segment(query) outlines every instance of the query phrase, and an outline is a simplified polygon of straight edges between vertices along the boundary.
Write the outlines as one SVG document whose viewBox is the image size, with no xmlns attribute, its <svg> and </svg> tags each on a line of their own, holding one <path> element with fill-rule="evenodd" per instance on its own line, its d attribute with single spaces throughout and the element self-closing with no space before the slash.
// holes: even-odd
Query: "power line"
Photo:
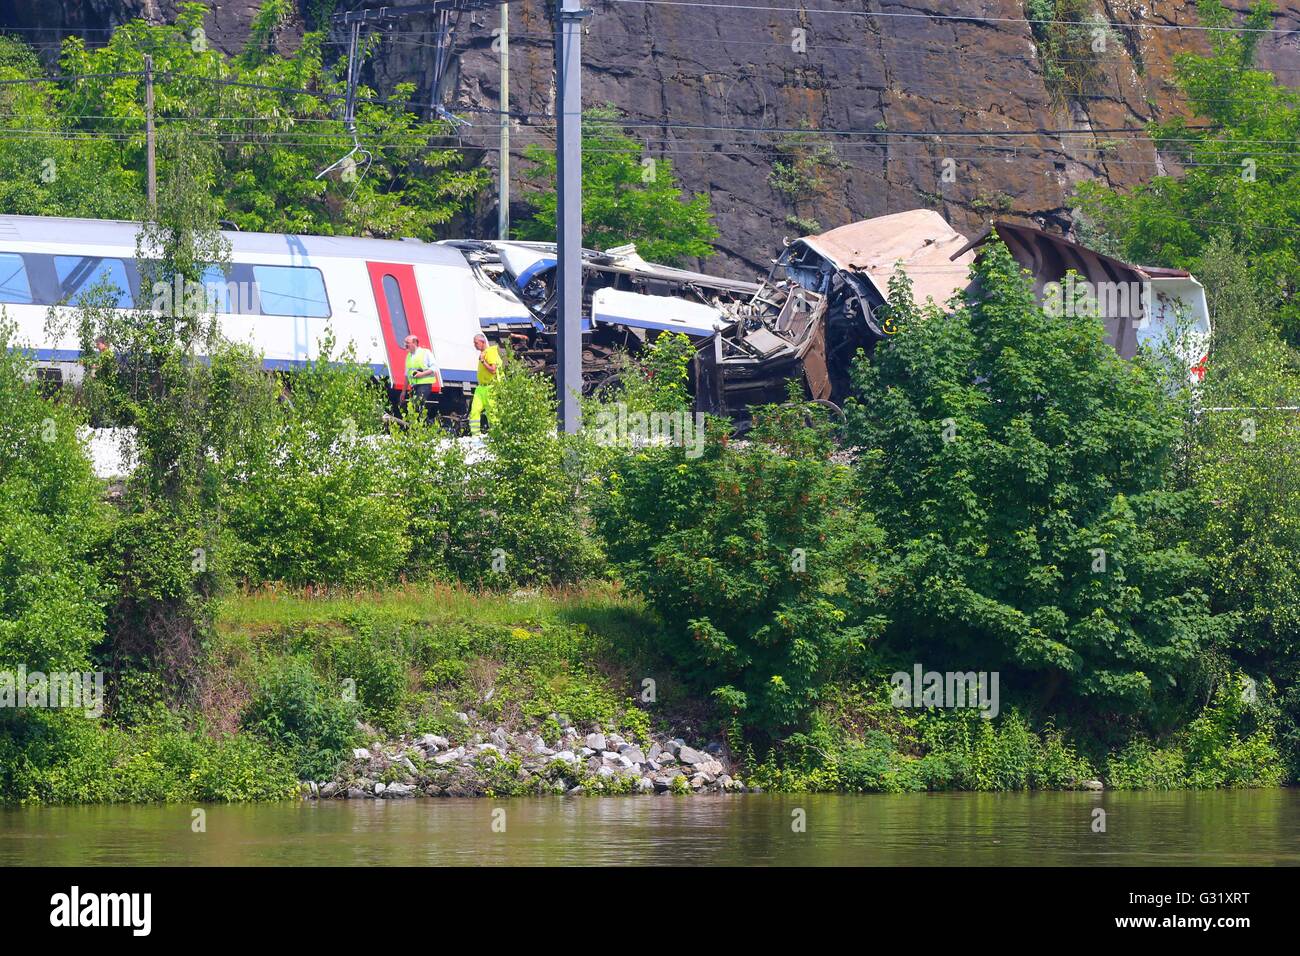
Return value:
<svg viewBox="0 0 1300 956">
<path fill-rule="evenodd" d="M 1083 21 L 931 13 L 927 12 L 891 12 L 779 6 L 773 5 L 724 3 L 699 0 L 604 0 L 614 4 L 656 5 L 694 8 L 743 10 L 761 12 L 779 12 L 800 15 L 841 15 L 877 18 L 897 18 L 984 23 L 1012 23 L 1032 25 L 1046 25 L 1111 27 L 1121 29 L 1178 29 L 1204 32 L 1251 33 L 1270 35 L 1288 35 L 1300 32 L 1300 29 L 1284 29 L 1148 23 L 1125 23 L 1100 19 Z"/>
<path fill-rule="evenodd" d="M 1098 19 L 1085 21 L 987 16 L 922 12 L 895 12 L 794 7 L 777 5 L 710 2 L 703 0 L 604 0 L 612 4 L 656 5 L 711 9 L 731 9 L 795 14 L 860 16 L 882 19 L 925 19 L 943 21 L 986 23 L 1012 23 L 1033 25 L 1088 26 L 1096 25 L 1124 29 L 1187 30 L 1201 32 L 1252 33 L 1283 36 L 1298 33 L 1300 29 L 1254 28 L 1242 26 L 1215 27 L 1197 24 L 1131 23 Z M 115 27 L 64 26 L 37 27 L 7 26 L 0 29 L 0 33 L 19 32 L 46 33 L 57 30 L 73 36 L 90 33 L 113 34 Z M 394 12 L 403 12 L 402 7 L 393 7 Z M 432 33 L 432 29 L 415 32 Z"/>
<path fill-rule="evenodd" d="M 587 117 L 589 124 L 631 128 L 657 127 L 718 132 L 754 132 L 767 134 L 847 136 L 869 136 L 874 138 L 905 137 L 988 137 L 1124 135 L 1165 142 L 1199 142 L 1203 140 L 1153 136 L 1143 130 L 1130 127 L 1091 129 L 955 130 L 894 130 L 886 129 L 850 130 L 812 126 L 786 127 L 726 126 L 711 124 L 688 124 L 656 118 L 642 120 L 624 116 L 609 120 Z M 155 76 L 162 80 L 209 83 L 227 87 L 246 88 L 297 96 L 309 96 L 327 100 L 341 100 L 347 97 L 342 93 L 234 80 L 160 70 Z M 53 78 L 23 78 L 0 81 L 7 84 L 48 82 L 52 80 L 70 80 L 143 76 L 142 71 L 122 71 L 115 73 L 77 74 Z M 414 101 L 396 101 L 381 97 L 361 99 L 362 104 L 399 107 L 410 110 L 424 106 Z M 507 115 L 517 119 L 554 118 L 553 114 L 508 111 Z M 1292 144 L 1287 140 L 1237 139 L 1232 144 Z M 479 107 L 461 107 L 460 111 L 501 115 L 503 111 Z M 1211 125 L 1184 127 L 1188 130 L 1213 130 Z"/>
<path fill-rule="evenodd" d="M 596 25 L 585 34 L 584 40 L 606 40 L 618 42 L 637 40 L 649 43 L 676 42 L 698 45 L 748 46 L 789 48 L 790 42 L 782 40 L 743 40 L 690 35 L 676 36 L 660 33 L 606 32 L 603 25 Z M 890 46 L 895 53 L 914 53 L 950 56 L 954 51 L 941 47 L 899 46 L 908 41 L 875 34 L 869 47 L 859 44 L 829 44 L 808 42 L 808 53 L 826 51 L 850 51 L 860 54 L 882 55 L 881 46 Z M 438 44 L 407 36 L 383 34 L 379 36 L 384 44 L 436 48 Z M 554 34 L 511 31 L 511 40 L 531 40 L 550 43 Z M 1105 64 L 1107 60 L 1092 58 L 1070 58 L 1052 57 L 1053 64 Z M 1001 60 L 1040 62 L 1042 57 L 1031 54 L 1021 55 L 999 54 Z M 39 43 L 23 41 L 27 47 L 35 49 L 50 49 L 62 47 L 62 41 Z M 349 41 L 326 38 L 318 32 L 320 46 L 346 47 Z M 1300 72 L 1300 67 L 1271 66 L 1259 72 Z M 417 30 L 412 32 L 430 35 L 434 30 Z M 1 34 L 15 28 L 0 28 Z M 858 15 L 869 16 L 873 14 L 858 11 Z"/>
<path fill-rule="evenodd" d="M 595 39 L 641 40 L 647 43 L 676 42 L 694 45 L 699 44 L 731 46 L 750 46 L 791 48 L 791 40 L 740 40 L 723 37 L 715 38 L 691 35 L 670 35 L 655 31 L 608 33 L 601 29 L 593 29 L 588 38 Z M 807 46 L 808 56 L 814 51 L 852 51 L 859 54 L 882 54 L 880 47 L 892 47 L 894 52 L 907 52 L 951 56 L 954 50 L 943 47 L 937 39 L 934 46 L 897 46 L 907 40 L 871 33 L 871 44 L 826 44 L 808 39 Z M 1053 64 L 1103 64 L 1108 61 L 1101 57 L 1067 58 L 1052 57 Z M 1018 55 L 999 52 L 997 59 L 1002 60 L 1041 62 L 1042 57 L 1034 54 Z M 1300 72 L 1300 67 L 1273 67 L 1260 72 Z M 871 16 L 871 13 L 854 11 L 856 15 Z"/>
<path fill-rule="evenodd" d="M 747 133 L 787 136 L 869 137 L 887 143 L 894 138 L 939 141 L 946 137 L 980 138 L 1069 137 L 1122 136 L 1121 142 L 1231 146 L 1281 145 L 1296 146 L 1297 140 L 1254 138 L 1217 139 L 1204 137 L 1165 136 L 1137 127 L 1050 129 L 901 130 L 887 128 L 849 129 L 809 126 L 766 126 L 683 123 L 660 117 L 641 119 L 630 117 L 603 118 L 587 116 L 585 121 L 594 128 L 633 129 L 651 128 L 726 133 Z M 185 78 L 222 85 L 249 86 L 259 89 L 332 100 L 343 99 L 343 94 L 298 88 L 251 84 L 195 75 Z M 508 116 L 529 122 L 519 128 L 538 128 L 554 125 L 531 122 L 538 119 L 554 120 L 556 114 L 500 110 L 483 107 L 460 107 L 461 112 Z M 205 120 L 222 119 L 251 122 L 316 122 L 321 123 L 342 122 L 334 118 L 312 117 L 246 117 L 176 116 L 173 120 Z M 416 102 L 372 98 L 359 101 L 364 105 L 409 108 L 423 106 Z M 1217 127 L 1204 124 L 1182 127 L 1187 131 L 1212 133 Z M 118 122 L 141 122 L 143 118 L 102 116 L 101 119 Z M 94 114 L 68 114 L 68 118 L 94 118 Z M 171 78 L 175 74 L 162 73 L 162 78 Z"/>
<path fill-rule="evenodd" d="M 130 77 L 142 77 L 144 71 L 129 71 L 83 74 L 57 74 L 45 77 L 27 78 L 14 78 L 0 80 L 0 86 L 43 84 L 69 82 L 90 79 L 104 79 Z"/>
<path fill-rule="evenodd" d="M 227 146 L 265 145 L 332 148 L 347 140 L 344 132 L 316 134 L 293 130 L 259 132 L 210 130 L 192 134 L 195 139 Z M 140 132 L 106 130 L 58 131 L 0 126 L 0 138 L 39 136 L 69 141 L 92 141 L 97 139 L 124 142 L 139 140 Z M 753 149 L 739 149 L 745 145 L 771 148 L 772 144 L 759 141 L 745 142 L 686 141 L 714 148 L 688 149 L 653 145 L 655 141 L 643 143 L 648 152 L 667 155 L 753 156 Z M 951 159 L 958 162 L 992 162 L 998 159 L 985 156 L 936 156 L 932 144 L 910 143 L 890 148 L 882 160 L 906 160 Z M 464 142 L 448 146 L 431 146 L 422 139 L 418 142 L 375 141 L 373 147 L 382 150 L 458 151 L 469 149 L 487 152 L 500 150 L 496 145 Z M 1159 160 L 1130 160 L 1107 157 L 1105 149 L 1093 146 L 1081 150 L 1099 154 L 1095 159 L 1086 160 L 1075 154 L 1065 157 L 1073 161 L 1094 163 L 1100 166 L 1160 166 Z M 1035 162 L 1025 151 L 1048 153 L 1049 148 L 1033 146 L 1009 148 L 966 143 L 967 148 L 991 150 L 1004 154 L 1000 158 L 1010 161 Z M 1252 158 L 1262 159 L 1265 170 L 1295 170 L 1300 166 L 1269 161 L 1270 156 L 1295 157 L 1295 153 L 1255 153 Z M 1181 168 L 1240 168 L 1240 164 L 1191 161 L 1180 161 L 1175 164 Z M 589 147 L 586 152 L 594 154 L 620 154 L 624 149 Z M 873 144 L 839 144 L 844 149 L 881 149 Z M 899 153 L 905 147 L 925 149 L 926 153 Z M 527 155 L 525 145 L 511 149 L 513 153 Z M 663 140 L 674 147 L 681 141 Z"/>
</svg>

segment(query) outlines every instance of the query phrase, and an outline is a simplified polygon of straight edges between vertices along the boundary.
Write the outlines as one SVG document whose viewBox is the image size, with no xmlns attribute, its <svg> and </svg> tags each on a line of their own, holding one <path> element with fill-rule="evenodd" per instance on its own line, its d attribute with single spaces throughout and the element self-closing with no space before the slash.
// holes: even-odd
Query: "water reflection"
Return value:
<svg viewBox="0 0 1300 956">
<path fill-rule="evenodd" d="M 191 807 L 116 806 L 0 810 L 0 865 L 424 865 L 655 864 L 684 865 L 1181 865 L 1300 864 L 1300 789 L 1231 792 L 839 795 L 758 795 L 703 797 L 549 798 L 505 800 L 407 800 L 206 807 L 206 833 L 191 832 Z M 1106 833 L 1093 832 L 1093 809 L 1106 810 Z M 505 809 L 505 832 L 493 831 L 494 809 Z M 800 810 L 807 829 L 795 832 Z"/>
</svg>

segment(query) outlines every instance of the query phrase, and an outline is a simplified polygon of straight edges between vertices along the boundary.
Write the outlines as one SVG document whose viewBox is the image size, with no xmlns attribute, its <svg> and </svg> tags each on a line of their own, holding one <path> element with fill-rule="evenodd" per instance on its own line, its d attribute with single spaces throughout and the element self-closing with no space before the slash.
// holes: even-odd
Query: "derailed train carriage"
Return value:
<svg viewBox="0 0 1300 956">
<path fill-rule="evenodd" d="M 509 341 L 517 358 L 540 369 L 554 369 L 556 344 L 555 244 L 468 241 L 426 242 L 234 232 L 224 232 L 230 250 L 229 263 L 204 272 L 201 302 L 215 313 L 222 335 L 260 351 L 267 370 L 291 371 L 319 358 L 319 346 L 328 333 L 389 386 L 393 404 L 406 386 L 403 341 L 411 332 L 434 351 L 443 379 L 439 413 L 449 421 L 463 423 L 478 372 L 473 337 L 480 331 L 494 341 Z M 93 293 L 116 296 L 116 308 L 168 310 L 185 292 L 145 288 L 141 276 L 150 273 L 136 258 L 137 222 L 0 215 L 0 306 L 17 325 L 16 343 L 32 352 L 41 375 L 52 382 L 76 384 L 82 374 L 80 341 L 69 315 Z M 729 309 L 751 298 L 759 284 L 730 280 L 647 263 L 628 249 L 584 252 L 583 362 L 589 390 L 608 382 L 619 366 L 613 357 L 621 350 L 636 351 L 647 339 L 666 331 L 680 331 L 699 339 L 727 326 Z"/>
<path fill-rule="evenodd" d="M 1167 334 L 1176 315 L 1190 323 L 1195 350 L 1208 339 L 1209 323 L 1203 288 L 1185 271 L 1135 267 L 1026 226 L 999 221 L 970 242 L 933 211 L 915 210 L 848 225 L 787 244 L 763 283 L 732 280 L 645 262 L 632 247 L 583 252 L 583 389 L 593 391 L 612 383 L 621 369 L 615 357 L 665 332 L 682 332 L 698 344 L 691 377 L 698 409 L 746 420 L 749 405 L 784 400 L 786 380 L 799 377 L 809 398 L 839 406 L 846 396 L 852 356 L 890 334 L 883 318 L 890 277 L 900 268 L 908 272 L 917 301 L 945 302 L 965 285 L 979 245 L 997 234 L 1032 275 L 1042 297 L 1071 270 L 1095 286 L 1144 289 L 1137 305 L 1100 302 L 1109 341 L 1123 357 L 1133 357 L 1140 342 Z M 439 412 L 451 423 L 463 423 L 477 375 L 473 336 L 480 331 L 494 341 L 509 341 L 517 358 L 540 370 L 554 369 L 557 334 L 556 250 L 554 244 L 471 240 L 407 241 L 227 232 L 231 262 L 204 274 L 204 295 L 226 337 L 249 344 L 263 355 L 267 369 L 291 370 L 315 359 L 328 331 L 389 387 L 393 404 L 406 384 L 402 341 L 412 332 L 433 349 L 444 377 Z M 159 308 L 155 290 L 142 288 L 136 223 L 0 215 L 0 305 L 18 325 L 18 343 L 32 350 L 43 375 L 57 381 L 78 381 L 80 346 L 71 323 L 46 320 L 76 307 L 93 288 L 110 286 L 121 309 Z"/>
<path fill-rule="evenodd" d="M 808 398 L 838 406 L 848 397 L 850 365 L 859 348 L 869 352 L 890 333 L 886 309 L 890 280 L 901 270 L 909 277 L 916 305 L 931 301 L 941 307 L 970 284 L 969 270 L 983 244 L 998 237 L 1030 276 L 1040 304 L 1070 307 L 1086 297 L 1071 297 L 1077 287 L 1088 294 L 1083 304 L 1103 320 L 1107 342 L 1125 359 L 1134 358 L 1141 344 L 1153 343 L 1176 332 L 1192 378 L 1203 375 L 1211 325 L 1204 289 L 1194 277 L 1182 270 L 1131 265 L 1038 229 L 1005 221 L 994 222 L 972 241 L 956 231 L 936 212 L 921 209 L 866 220 L 791 242 L 775 260 L 768 278 L 733 323 L 704 341 L 694 362 L 694 393 L 700 410 L 744 419 L 749 405 L 782 401 L 788 378 L 801 375 Z"/>
</svg>

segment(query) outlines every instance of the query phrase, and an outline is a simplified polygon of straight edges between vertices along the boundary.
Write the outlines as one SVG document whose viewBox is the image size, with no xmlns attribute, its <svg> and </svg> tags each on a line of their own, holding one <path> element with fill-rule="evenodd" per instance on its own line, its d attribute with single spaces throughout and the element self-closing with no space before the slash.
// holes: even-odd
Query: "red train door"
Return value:
<svg viewBox="0 0 1300 956">
<path fill-rule="evenodd" d="M 406 389 L 405 363 L 406 355 L 403 343 L 408 334 L 416 334 L 422 347 L 432 347 L 416 284 L 413 265 L 407 264 L 368 262 L 367 266 L 371 281 L 387 352 L 393 387 Z"/>
</svg>

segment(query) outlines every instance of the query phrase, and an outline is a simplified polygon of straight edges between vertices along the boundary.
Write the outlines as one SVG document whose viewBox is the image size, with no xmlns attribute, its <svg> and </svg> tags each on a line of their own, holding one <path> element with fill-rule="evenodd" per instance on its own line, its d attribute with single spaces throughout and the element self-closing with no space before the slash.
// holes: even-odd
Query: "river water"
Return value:
<svg viewBox="0 0 1300 956">
<path fill-rule="evenodd" d="M 1300 788 L 1226 792 L 843 795 L 759 795 L 487 799 L 439 799 L 204 806 L 206 832 L 195 832 L 190 806 L 110 806 L 0 809 L 0 865 L 531 865 L 545 864 L 810 865 L 1300 865 Z"/>
</svg>

